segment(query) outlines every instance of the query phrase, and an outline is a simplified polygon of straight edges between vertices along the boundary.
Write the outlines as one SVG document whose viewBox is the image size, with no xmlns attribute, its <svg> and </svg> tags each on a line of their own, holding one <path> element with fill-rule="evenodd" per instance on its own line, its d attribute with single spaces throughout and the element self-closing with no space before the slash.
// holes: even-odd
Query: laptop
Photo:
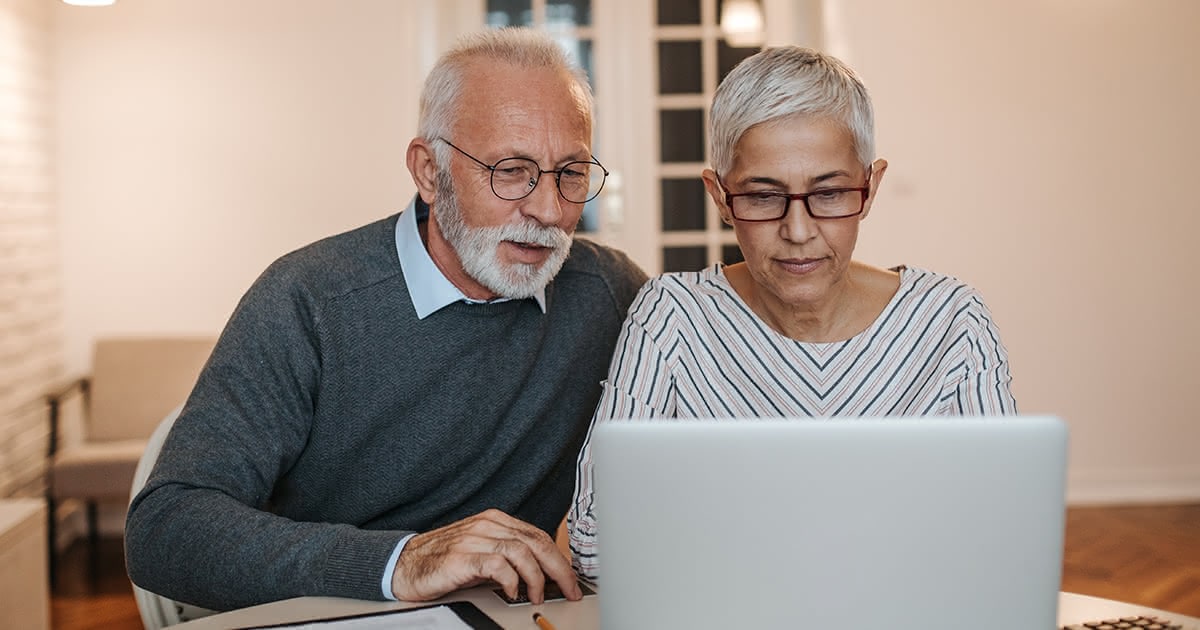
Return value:
<svg viewBox="0 0 1200 630">
<path fill-rule="evenodd" d="M 1062 565 L 1067 427 L 1054 417 L 956 418 L 756 419 L 617 421 L 596 426 L 593 437 L 601 627 L 614 630 L 751 628 L 1054 629 Z"/>
</svg>

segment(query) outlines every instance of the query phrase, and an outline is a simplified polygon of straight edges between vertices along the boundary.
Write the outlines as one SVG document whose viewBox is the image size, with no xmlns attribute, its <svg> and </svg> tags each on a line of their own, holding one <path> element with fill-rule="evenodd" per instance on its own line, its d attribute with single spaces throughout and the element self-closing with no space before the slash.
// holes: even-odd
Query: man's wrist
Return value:
<svg viewBox="0 0 1200 630">
<path fill-rule="evenodd" d="M 407 535 L 398 542 L 389 558 L 382 578 L 381 587 L 384 598 L 388 600 L 394 601 L 398 600 L 393 591 L 392 584 L 399 557 L 409 540 L 411 540 L 415 533 Z"/>
</svg>

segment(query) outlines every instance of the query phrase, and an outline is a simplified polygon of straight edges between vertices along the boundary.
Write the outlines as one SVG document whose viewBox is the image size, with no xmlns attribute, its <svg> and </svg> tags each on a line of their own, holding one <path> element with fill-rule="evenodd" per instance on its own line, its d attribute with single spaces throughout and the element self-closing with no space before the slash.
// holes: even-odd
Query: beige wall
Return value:
<svg viewBox="0 0 1200 630">
<path fill-rule="evenodd" d="M 400 211 L 414 190 L 404 165 L 404 151 L 415 130 L 417 89 L 424 72 L 417 45 L 426 39 L 417 0 L 123 0 L 108 8 L 68 7 L 57 2 L 58 106 L 61 156 L 60 177 L 67 361 L 74 370 L 87 368 L 91 339 L 104 334 L 169 333 L 218 333 L 243 291 L 274 258 L 318 238 Z"/>
<path fill-rule="evenodd" d="M 1200 232 L 1200 206 L 1192 184 L 1200 166 L 1200 3 L 1170 0 L 990 0 L 985 2 L 826 0 L 827 44 L 862 72 L 876 99 L 879 153 L 892 161 L 880 199 L 865 226 L 859 253 L 878 264 L 908 263 L 956 274 L 980 288 L 995 315 L 1011 354 L 1016 396 L 1022 411 L 1056 413 L 1072 427 L 1071 497 L 1076 501 L 1200 497 L 1200 420 L 1194 395 L 1200 391 L 1200 335 L 1194 322 L 1200 303 L 1195 235 Z"/>
<path fill-rule="evenodd" d="M 893 163 L 858 250 L 863 259 L 880 264 L 908 263 L 955 274 L 982 289 L 1011 351 L 1021 409 L 1063 415 L 1073 427 L 1071 490 L 1073 500 L 1200 498 L 1200 426 L 1189 395 L 1199 390 L 1200 335 L 1190 323 L 1197 303 L 1191 235 L 1200 231 L 1200 212 L 1189 186 L 1200 146 L 1200 3 L 1183 0 L 903 0 L 825 0 L 826 44 L 859 68 L 876 95 L 880 152 Z M 403 166 L 403 148 L 415 128 L 417 87 L 431 55 L 429 8 L 420 0 L 122 0 L 106 10 L 57 6 L 60 179 L 67 362 L 84 368 L 91 338 L 112 332 L 216 332 L 252 279 L 279 253 L 400 209 L 413 189 Z"/>
</svg>

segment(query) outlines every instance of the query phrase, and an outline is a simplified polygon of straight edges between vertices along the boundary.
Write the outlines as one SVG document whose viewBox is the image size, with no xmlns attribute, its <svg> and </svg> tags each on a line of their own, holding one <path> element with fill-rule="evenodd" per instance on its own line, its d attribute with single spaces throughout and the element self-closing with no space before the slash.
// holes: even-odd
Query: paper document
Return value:
<svg viewBox="0 0 1200 630">
<path fill-rule="evenodd" d="M 473 629 L 446 605 L 412 610 L 401 610 L 379 614 L 364 615 L 339 619 L 313 621 L 272 627 L 292 629 L 330 630 L 346 629 L 363 630 L 471 630 Z"/>
</svg>

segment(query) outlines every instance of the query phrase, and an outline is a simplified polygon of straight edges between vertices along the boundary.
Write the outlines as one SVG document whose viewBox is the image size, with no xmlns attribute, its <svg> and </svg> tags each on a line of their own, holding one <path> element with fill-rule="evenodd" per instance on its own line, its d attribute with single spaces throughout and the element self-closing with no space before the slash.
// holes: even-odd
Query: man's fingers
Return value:
<svg viewBox="0 0 1200 630">
<path fill-rule="evenodd" d="M 392 590 L 402 599 L 433 599 L 482 580 L 490 580 L 498 584 L 509 597 L 516 597 L 520 582 L 524 582 L 531 603 L 543 603 L 547 576 L 554 580 L 568 599 L 576 600 L 582 597 L 573 571 L 548 534 L 532 525 L 497 510 L 488 510 L 479 514 L 413 538 L 401 553 Z"/>
<path fill-rule="evenodd" d="M 564 596 L 571 600 L 577 600 L 582 598 L 582 593 L 578 585 L 576 575 L 569 562 L 562 554 L 552 539 L 544 532 L 535 528 L 533 533 L 522 539 L 528 546 L 529 551 L 533 554 L 539 567 L 539 585 L 543 587 L 539 589 L 538 595 L 540 599 L 544 591 L 544 577 L 548 576 L 558 584 Z M 542 603 L 539 599 L 534 599 L 532 584 L 527 578 L 530 588 L 530 599 L 535 603 Z"/>
<path fill-rule="evenodd" d="M 547 576 L 558 584 L 564 596 L 571 600 L 582 599 L 582 593 L 578 585 L 576 576 L 568 561 L 559 551 L 552 538 L 545 532 L 529 524 L 500 512 L 489 515 L 493 523 L 500 524 L 516 538 L 497 542 L 497 551 L 509 559 L 527 586 L 527 593 L 531 602 L 537 604 L 544 603 L 545 581 Z"/>
<path fill-rule="evenodd" d="M 543 569 L 534 552 L 523 539 L 516 538 L 495 541 L 494 552 L 504 559 L 516 572 L 525 584 L 528 597 L 532 603 L 539 604 L 543 602 L 545 577 Z"/>
<path fill-rule="evenodd" d="M 514 599 L 518 596 L 520 576 L 507 559 L 502 556 L 494 554 L 481 554 L 474 556 L 475 572 L 479 578 L 491 580 L 500 586 L 510 599 Z"/>
</svg>

